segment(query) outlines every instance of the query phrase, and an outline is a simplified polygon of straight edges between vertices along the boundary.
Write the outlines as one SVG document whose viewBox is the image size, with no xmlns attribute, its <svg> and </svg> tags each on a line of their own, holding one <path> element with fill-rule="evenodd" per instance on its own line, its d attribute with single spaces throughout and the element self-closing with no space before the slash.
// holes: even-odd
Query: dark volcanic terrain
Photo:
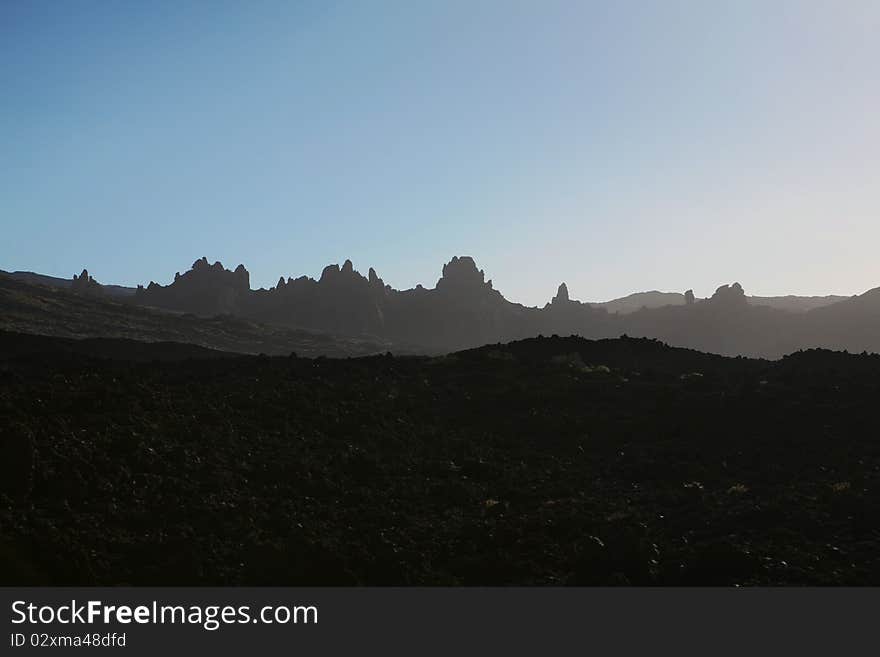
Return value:
<svg viewBox="0 0 880 657">
<path fill-rule="evenodd" d="M 705 355 L 643 339 L 588 340 L 553 337 L 485 347 L 441 357 L 376 356 L 348 359 L 244 356 L 224 359 L 185 347 L 157 346 L 156 360 L 141 347 L 126 361 L 125 345 L 72 347 L 66 341 L 0 334 L 0 446 L 0 580 L 4 584 L 466 584 L 880 584 L 880 357 L 818 351 L 798 352 L 776 362 Z"/>
</svg>

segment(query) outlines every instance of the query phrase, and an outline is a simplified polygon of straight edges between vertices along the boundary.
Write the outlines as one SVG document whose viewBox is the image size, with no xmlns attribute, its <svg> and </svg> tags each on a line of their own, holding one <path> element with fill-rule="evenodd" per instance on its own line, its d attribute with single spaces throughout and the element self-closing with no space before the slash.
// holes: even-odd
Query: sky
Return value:
<svg viewBox="0 0 880 657">
<path fill-rule="evenodd" d="M 0 0 L 0 269 L 34 271 L 68 278 L 85 267 L 103 284 L 168 283 L 201 256 L 250 269 L 252 287 L 271 287 L 280 276 L 319 275 L 325 265 L 350 259 L 364 274 L 371 265 L 392 287 L 434 286 L 443 264 L 455 255 L 471 255 L 508 300 L 542 306 L 565 280 L 573 299 L 598 301 L 652 288 L 707 296 L 721 284 L 739 281 L 749 294 L 857 294 L 880 284 L 880 5 L 876 0 L 607 1 L 541 0 L 166 1 Z"/>
</svg>

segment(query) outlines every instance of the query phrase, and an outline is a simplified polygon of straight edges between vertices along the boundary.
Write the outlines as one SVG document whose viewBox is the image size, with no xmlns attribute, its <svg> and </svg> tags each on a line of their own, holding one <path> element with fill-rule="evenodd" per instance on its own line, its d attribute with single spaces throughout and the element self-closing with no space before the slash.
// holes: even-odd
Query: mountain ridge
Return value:
<svg viewBox="0 0 880 657">
<path fill-rule="evenodd" d="M 424 353 L 441 353 L 543 335 L 580 335 L 590 339 L 613 338 L 624 334 L 659 339 L 670 344 L 718 354 L 776 358 L 800 349 L 815 347 L 857 351 L 880 351 L 880 294 L 867 293 L 852 298 L 811 298 L 799 306 L 795 297 L 748 297 L 738 283 L 720 286 L 709 299 L 697 299 L 690 290 L 685 293 L 640 292 L 612 303 L 579 302 L 570 298 L 567 284 L 561 283 L 555 296 L 542 307 L 528 306 L 505 299 L 471 256 L 456 256 L 444 265 L 435 286 L 397 290 L 386 284 L 371 267 L 366 277 L 355 269 L 350 260 L 324 267 L 318 280 L 307 276 L 282 278 L 272 288 L 251 289 L 249 271 L 240 263 L 233 271 L 202 256 L 185 273 L 176 273 L 171 284 L 138 286 L 130 296 L 111 295 L 118 303 L 204 317 L 233 317 L 267 326 L 279 326 L 341 336 L 362 336 L 379 343 L 415 345 Z M 70 292 L 88 296 L 103 296 L 105 290 L 85 270 L 71 282 Z M 772 306 L 773 299 L 784 299 L 786 308 Z"/>
<path fill-rule="evenodd" d="M 597 308 L 605 308 L 610 312 L 629 314 L 645 307 L 650 308 L 662 307 L 666 305 L 686 305 L 686 293 L 659 290 L 654 289 L 634 292 L 620 297 L 602 301 L 584 301 L 584 303 Z M 800 312 L 829 305 L 849 298 L 853 295 L 751 295 L 746 298 L 754 305 L 761 305 Z M 67 289 L 71 287 L 73 280 L 31 271 L 0 271 L 12 277 L 28 282 Z M 129 297 L 136 294 L 137 287 L 112 284 L 99 284 L 111 296 Z M 304 275 L 294 278 L 281 276 L 275 287 L 282 286 L 296 280 L 321 280 L 328 268 L 341 271 L 340 264 L 332 264 L 324 267 L 321 274 L 317 279 Z M 368 281 L 385 285 L 373 267 L 369 267 Z M 268 288 L 250 288 L 256 291 Z M 207 263 L 207 257 L 200 258 Z M 351 260 L 345 260 L 351 267 Z M 422 287 L 418 285 L 413 290 Z"/>
</svg>

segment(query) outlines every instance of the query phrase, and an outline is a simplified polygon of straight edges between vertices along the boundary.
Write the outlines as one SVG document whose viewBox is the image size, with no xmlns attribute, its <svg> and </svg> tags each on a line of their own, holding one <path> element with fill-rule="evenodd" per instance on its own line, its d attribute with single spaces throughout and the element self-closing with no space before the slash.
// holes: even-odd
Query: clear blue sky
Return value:
<svg viewBox="0 0 880 657">
<path fill-rule="evenodd" d="M 738 279 L 749 293 L 857 293 L 880 284 L 880 6 L 876 0 L 629 2 L 475 0 L 310 2 L 66 1 L 2 0 L 0 9 L 0 269 L 24 269 L 68 277 L 86 266 L 102 283 L 168 282 L 200 256 L 250 268 L 253 287 L 273 285 L 279 276 L 318 275 L 325 264 L 350 258 L 363 273 L 371 265 L 394 287 L 433 286 L 445 261 L 455 254 L 472 254 L 508 299 L 543 305 L 563 279 L 576 299 L 599 300 L 651 288 L 709 294 L 717 285 Z"/>
</svg>

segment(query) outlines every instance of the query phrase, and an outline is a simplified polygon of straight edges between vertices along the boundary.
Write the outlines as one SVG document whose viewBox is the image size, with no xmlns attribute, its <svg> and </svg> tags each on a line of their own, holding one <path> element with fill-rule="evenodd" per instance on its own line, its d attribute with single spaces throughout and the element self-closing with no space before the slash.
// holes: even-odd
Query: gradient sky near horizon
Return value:
<svg viewBox="0 0 880 657">
<path fill-rule="evenodd" d="M 565 280 L 574 299 L 602 300 L 649 288 L 709 295 L 720 284 L 739 280 L 749 294 L 856 294 L 880 284 L 880 3 L 870 0 L 558 2 L 498 0 L 245 2 L 4 0 L 0 10 L 0 268 L 69 277 L 84 267 L 105 284 L 168 283 L 200 256 L 249 268 L 253 287 L 274 285 L 279 276 L 319 275 L 324 265 L 350 258 L 362 273 L 371 265 L 393 287 L 432 286 L 452 255 L 471 254 L 508 299 L 542 306 Z"/>
</svg>

